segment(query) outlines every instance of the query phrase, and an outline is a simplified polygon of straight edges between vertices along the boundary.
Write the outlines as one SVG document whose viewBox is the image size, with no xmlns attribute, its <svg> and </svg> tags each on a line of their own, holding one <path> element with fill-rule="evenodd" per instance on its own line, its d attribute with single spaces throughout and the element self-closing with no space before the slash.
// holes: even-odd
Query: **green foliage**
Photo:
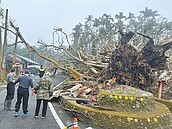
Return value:
<svg viewBox="0 0 172 129">
<path fill-rule="evenodd" d="M 121 12 L 120 12 L 113 17 L 109 15 L 105 14 L 98 18 L 94 18 L 92 17 L 94 16 L 90 15 L 86 18 L 86 22 L 82 24 L 80 23 L 74 27 L 72 35 L 73 37 L 73 43 L 75 47 L 76 47 L 80 46 L 85 52 L 96 55 L 99 51 L 98 50 L 102 51 L 101 50 L 108 45 L 112 44 L 113 47 L 117 41 L 118 43 L 119 37 L 118 33 L 119 31 L 124 32 L 130 32 L 128 31 L 138 32 L 148 36 L 154 39 L 155 39 L 156 44 L 163 40 L 169 38 L 169 37 L 172 33 L 172 22 L 170 22 L 165 18 L 161 17 L 156 10 L 154 11 L 151 9 L 145 8 L 145 10 L 139 12 L 139 15 L 137 16 L 136 17 L 134 13 L 129 12 L 128 16 L 126 16 Z M 140 36 L 136 41 L 141 41 Z"/>
<path fill-rule="evenodd" d="M 4 16 L 4 10 L 1 6 L 1 1 L 0 4 L 0 18 L 1 20 Z"/>
</svg>

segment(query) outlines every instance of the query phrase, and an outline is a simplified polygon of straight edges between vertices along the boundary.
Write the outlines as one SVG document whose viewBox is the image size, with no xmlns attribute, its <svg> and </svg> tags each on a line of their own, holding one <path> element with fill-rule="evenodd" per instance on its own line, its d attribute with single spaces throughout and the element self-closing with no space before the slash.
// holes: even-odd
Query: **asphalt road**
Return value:
<svg viewBox="0 0 172 129">
<path fill-rule="evenodd" d="M 36 97 L 31 95 L 30 94 L 29 103 L 29 107 L 28 107 L 30 115 L 28 116 L 30 117 L 24 118 L 22 116 L 22 110 L 20 110 L 20 116 L 16 118 L 15 116 L 14 118 L 14 111 L 4 111 L 3 108 L 3 104 L 6 94 L 6 92 L 5 87 L 0 87 L 0 125 L 0 129 L 60 129 L 60 127 L 57 122 L 58 121 L 54 118 L 54 114 L 51 111 L 49 107 L 47 113 L 47 117 L 46 119 L 42 119 L 39 117 L 38 119 L 34 119 L 34 114 L 36 103 Z M 73 122 L 74 115 L 71 114 L 71 113 L 64 110 L 63 109 L 60 104 L 59 105 L 58 99 L 54 98 L 51 102 L 56 113 L 59 117 L 65 126 L 68 126 L 72 124 Z M 80 121 L 78 122 L 79 126 L 79 129 L 101 129 L 100 127 L 96 127 L 92 125 L 89 125 L 89 121 L 90 120 L 84 122 L 84 123 Z M 53 80 L 54 85 L 56 85 L 62 81 L 65 80 L 66 77 L 62 75 L 52 78 Z M 15 97 L 12 103 L 12 107 L 14 107 L 16 100 L 16 94 Z M 39 78 L 37 77 L 33 77 L 34 79 L 34 84 Z M 68 129 L 72 129 L 71 127 Z M 41 110 L 40 113 L 41 115 Z"/>
<path fill-rule="evenodd" d="M 51 114 L 50 108 L 48 108 L 47 113 L 47 118 L 45 119 L 41 119 L 41 117 L 38 118 L 40 119 L 36 119 L 35 120 L 34 115 L 36 104 L 36 96 L 34 96 L 30 95 L 29 100 L 29 104 L 28 108 L 29 112 L 30 115 L 28 117 L 24 118 L 22 116 L 22 111 L 20 107 L 20 115 L 18 117 L 14 117 L 14 111 L 5 111 L 3 110 L 4 106 L 3 105 L 6 94 L 6 90 L 1 90 L 4 88 L 1 88 L 0 95 L 0 129 L 60 129 L 60 128 L 54 118 L 52 112 Z M 15 97 L 12 102 L 12 107 L 14 107 L 16 100 L 16 94 Z M 41 116 L 41 110 L 40 112 L 40 116 Z M 22 105 L 20 106 L 22 107 Z"/>
<path fill-rule="evenodd" d="M 52 112 L 50 107 L 48 107 L 47 116 L 47 118 L 45 119 L 41 119 L 39 115 L 39 117 L 40 118 L 36 119 L 33 118 L 36 104 L 36 97 L 34 96 L 30 96 L 29 103 L 29 108 L 28 108 L 30 113 L 29 117 L 23 118 L 22 116 L 22 112 L 20 109 L 20 116 L 16 118 L 15 116 L 14 118 L 14 111 L 5 111 L 3 110 L 4 106 L 3 105 L 6 94 L 5 86 L 0 86 L 0 125 L 0 129 L 61 129 L 58 123 L 56 117 L 55 119 L 54 115 L 57 114 L 64 125 L 67 126 L 71 125 L 73 123 L 73 119 L 75 116 L 70 112 L 63 110 L 63 109 L 59 102 L 57 98 L 53 98 L 53 99 L 51 102 L 55 111 L 55 113 Z M 90 125 L 89 120 L 90 119 L 88 119 L 83 122 L 79 121 L 78 123 L 79 127 L 79 129 L 102 129 L 99 127 L 95 127 L 94 125 Z M 56 85 L 64 80 L 65 80 L 66 77 L 61 75 L 59 76 L 51 78 L 53 79 L 54 86 L 55 85 Z M 16 100 L 16 94 L 15 97 L 12 103 L 13 108 L 14 107 Z M 39 78 L 35 76 L 34 79 L 34 83 L 36 83 Z M 71 129 L 73 128 L 68 128 Z"/>
</svg>

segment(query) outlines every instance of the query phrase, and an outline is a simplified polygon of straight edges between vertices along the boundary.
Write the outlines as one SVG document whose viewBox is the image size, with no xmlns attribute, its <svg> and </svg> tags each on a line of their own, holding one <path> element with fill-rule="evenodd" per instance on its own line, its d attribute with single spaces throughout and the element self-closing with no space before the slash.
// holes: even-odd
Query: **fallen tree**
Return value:
<svg viewBox="0 0 172 129">
<path fill-rule="evenodd" d="M 73 78 L 77 80 L 79 80 L 83 78 L 90 78 L 87 74 L 83 74 L 78 71 L 77 71 L 72 67 L 74 66 L 69 66 L 62 64 L 58 61 L 54 60 L 54 59 L 47 56 L 42 53 L 31 46 L 30 45 L 24 38 L 20 32 L 14 24 L 10 20 L 10 23 L 12 27 L 18 34 L 18 36 L 23 44 L 25 45 L 28 50 L 35 53 L 42 58 L 52 63 L 54 67 L 58 68 L 67 72 Z M 101 69 L 106 67 L 107 64 L 101 63 L 98 60 L 96 63 L 95 58 L 93 62 L 90 57 L 85 54 L 79 49 L 75 49 L 71 46 L 69 46 L 74 52 L 74 54 L 73 54 L 68 50 L 63 47 L 61 47 L 53 45 L 48 45 L 42 42 L 38 42 L 45 46 L 46 47 L 52 47 L 56 49 L 60 49 L 62 50 L 69 56 L 78 63 L 78 62 L 83 65 L 85 66 L 92 71 L 92 73 L 97 75 L 98 73 L 95 68 L 97 67 Z M 60 30 L 58 31 L 62 31 L 62 32 L 64 31 Z"/>
<path fill-rule="evenodd" d="M 133 86 L 142 89 L 147 90 L 152 92 L 152 88 L 159 79 L 160 71 L 167 70 L 166 61 L 167 57 L 165 56 L 165 52 L 170 48 L 172 43 L 168 42 L 165 44 L 158 45 L 154 45 L 153 39 L 148 36 L 138 33 L 128 32 L 130 33 L 124 33 L 120 32 L 121 36 L 121 40 L 119 42 L 115 47 L 116 49 L 108 47 L 108 49 L 104 49 L 100 54 L 102 56 L 95 56 L 89 55 L 85 53 L 79 48 L 73 48 L 69 43 L 69 46 L 72 50 L 72 52 L 68 50 L 63 47 L 51 45 L 47 45 L 46 43 L 40 42 L 45 47 L 52 47 L 56 49 L 60 49 L 64 51 L 66 55 L 70 56 L 73 60 L 73 66 L 68 66 L 60 63 L 60 62 L 50 58 L 43 54 L 39 51 L 35 49 L 26 42 L 19 30 L 18 32 L 18 36 L 28 49 L 30 51 L 34 52 L 41 57 L 53 64 L 53 66 L 62 70 L 66 71 L 71 78 L 78 81 L 88 80 L 93 81 L 98 83 L 92 87 L 95 95 L 101 88 L 108 88 L 105 86 L 109 85 L 113 86 L 114 83 Z M 148 41 L 140 51 L 136 48 L 129 42 L 136 34 L 141 36 L 147 39 Z M 11 26 L 17 31 L 17 27 L 11 22 Z M 57 30 L 64 33 L 61 29 Z M 108 61 L 104 61 L 105 58 Z"/>
<path fill-rule="evenodd" d="M 100 76 L 94 81 L 98 83 L 91 82 L 93 83 L 89 84 L 82 84 L 81 82 L 77 82 L 73 83 L 70 82 L 65 85 L 64 84 L 64 89 L 72 88 L 77 83 L 84 85 L 75 90 L 77 91 L 77 96 L 85 94 L 84 91 L 80 94 L 81 89 L 86 85 L 88 89 L 91 88 L 90 94 L 87 95 L 87 98 L 90 98 L 92 102 L 96 102 L 96 99 L 94 97 L 98 94 L 101 89 L 112 89 L 118 85 L 126 85 L 134 87 L 151 92 L 152 93 L 156 96 L 157 96 L 158 84 L 159 81 L 163 81 L 163 93 L 162 97 L 169 100 L 172 95 L 170 91 L 172 83 L 171 82 L 172 78 L 171 73 L 168 66 L 167 65 L 167 61 L 168 57 L 164 53 L 171 47 L 172 43 L 170 42 L 169 42 L 165 44 L 158 45 L 154 45 L 154 41 L 150 37 L 142 35 L 143 36 L 149 39 L 148 40 L 148 41 L 141 51 L 139 51 L 132 46 L 132 45 L 128 43 L 133 36 L 135 34 L 131 32 L 127 34 L 122 34 L 122 37 L 119 44 L 120 44 L 115 51 L 113 51 L 107 67 L 103 70 Z"/>
<path fill-rule="evenodd" d="M 122 84 L 130 85 L 144 89 L 153 85 L 157 80 L 154 80 L 160 75 L 155 75 L 155 72 L 158 72 L 162 70 L 167 70 L 167 64 L 166 66 L 167 58 L 164 53 L 169 49 L 172 44 L 172 43 L 168 43 L 163 45 L 157 46 L 154 45 L 154 40 L 147 36 L 149 40 L 147 44 L 143 47 L 141 51 L 136 50 L 134 47 L 129 44 L 128 43 L 129 39 L 131 39 L 134 34 L 130 32 L 130 33 L 123 35 L 122 34 L 122 38 L 120 42 L 120 46 L 113 53 L 108 65 L 105 76 L 108 78 L 116 77 L 117 79 L 117 83 Z"/>
</svg>

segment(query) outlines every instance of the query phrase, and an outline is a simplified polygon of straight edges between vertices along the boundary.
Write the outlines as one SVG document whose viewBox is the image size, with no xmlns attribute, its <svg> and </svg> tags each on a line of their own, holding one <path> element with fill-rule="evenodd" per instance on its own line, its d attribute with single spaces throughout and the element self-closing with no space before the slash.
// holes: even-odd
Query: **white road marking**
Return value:
<svg viewBox="0 0 172 129">
<path fill-rule="evenodd" d="M 51 102 L 48 102 L 48 105 L 52 113 L 52 114 L 54 117 L 57 123 L 60 127 L 62 129 L 65 127 L 65 126 L 57 114 Z"/>
</svg>

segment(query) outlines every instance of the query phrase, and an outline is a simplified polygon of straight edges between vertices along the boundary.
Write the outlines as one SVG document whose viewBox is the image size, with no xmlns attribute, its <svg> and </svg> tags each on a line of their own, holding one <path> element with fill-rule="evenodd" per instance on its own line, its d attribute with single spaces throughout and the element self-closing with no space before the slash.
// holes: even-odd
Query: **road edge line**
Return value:
<svg viewBox="0 0 172 129">
<path fill-rule="evenodd" d="M 65 126 L 60 118 L 57 114 L 51 102 L 48 102 L 48 105 L 52 113 L 52 114 L 54 117 L 57 123 L 60 127 L 62 129 L 65 127 Z"/>
</svg>

